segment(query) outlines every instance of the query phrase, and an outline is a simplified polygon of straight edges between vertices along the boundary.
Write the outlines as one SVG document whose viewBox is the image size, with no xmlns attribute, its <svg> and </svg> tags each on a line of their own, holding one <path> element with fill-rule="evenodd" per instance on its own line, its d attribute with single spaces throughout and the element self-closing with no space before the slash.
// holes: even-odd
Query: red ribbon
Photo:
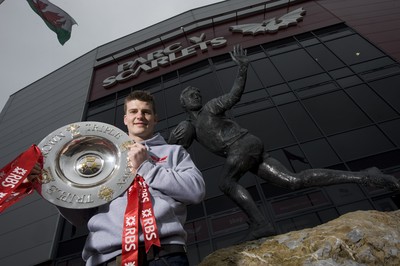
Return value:
<svg viewBox="0 0 400 266">
<path fill-rule="evenodd" d="M 24 184 L 24 181 L 31 171 L 36 163 L 38 163 L 43 167 L 43 158 L 42 154 L 40 150 L 36 145 L 32 145 L 31 147 L 22 153 L 16 158 L 0 170 L 0 213 L 4 211 L 7 208 L 23 198 L 23 197 L 32 193 L 34 188 L 41 189 L 38 187 L 38 183 L 26 182 Z"/>
<path fill-rule="evenodd" d="M 148 186 L 142 176 L 136 175 L 135 179 L 128 191 L 127 207 L 125 211 L 122 241 L 122 265 L 138 266 L 138 256 L 139 252 L 138 245 L 139 241 L 138 236 L 139 227 L 138 225 L 139 219 L 141 224 L 144 236 L 145 248 L 147 254 L 152 245 L 161 246 L 159 238 L 158 231 L 154 214 Z"/>
</svg>

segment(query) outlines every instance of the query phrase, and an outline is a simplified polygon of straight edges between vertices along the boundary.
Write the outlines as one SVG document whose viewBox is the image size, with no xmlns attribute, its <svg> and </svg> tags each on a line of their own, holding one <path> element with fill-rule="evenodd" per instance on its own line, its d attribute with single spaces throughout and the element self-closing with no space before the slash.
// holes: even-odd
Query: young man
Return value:
<svg viewBox="0 0 400 266">
<path fill-rule="evenodd" d="M 139 229 L 139 265 L 148 265 L 152 266 L 159 265 L 189 265 L 185 250 L 186 234 L 184 227 L 187 212 L 186 205 L 199 203 L 205 195 L 205 185 L 201 173 L 195 166 L 186 150 L 180 145 L 168 145 L 160 134 L 153 135 L 157 119 L 153 97 L 145 91 L 133 91 L 125 100 L 124 110 L 125 108 L 124 123 L 127 127 L 129 136 L 134 142 L 128 153 L 128 159 L 130 167 L 134 174 L 142 176 L 148 186 L 161 244 L 161 249 L 153 245 L 149 252 L 145 253 L 143 244 L 144 240 L 143 232 Z M 122 246 L 122 235 L 124 223 L 124 216 L 127 205 L 127 191 L 125 193 L 108 204 L 92 209 L 80 210 L 66 209 L 58 207 L 62 215 L 74 225 L 79 225 L 87 221 L 89 232 L 83 252 L 83 258 L 87 265 L 120 265 Z"/>
</svg>

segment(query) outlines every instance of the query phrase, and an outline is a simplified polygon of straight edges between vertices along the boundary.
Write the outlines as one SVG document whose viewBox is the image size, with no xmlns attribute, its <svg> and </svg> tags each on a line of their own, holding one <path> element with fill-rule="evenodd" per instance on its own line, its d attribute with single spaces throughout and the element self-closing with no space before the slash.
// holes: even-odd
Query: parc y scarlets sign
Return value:
<svg viewBox="0 0 400 266">
<path fill-rule="evenodd" d="M 223 49 L 231 42 L 233 45 L 244 42 L 249 45 L 253 45 L 266 42 L 265 38 L 258 35 L 273 34 L 282 29 L 295 25 L 302 20 L 306 12 L 303 8 L 300 8 L 276 18 L 263 19 L 261 23 L 243 24 L 239 24 L 225 28 L 225 31 L 219 30 L 219 37 L 208 38 L 204 32 L 196 33 L 192 36 L 183 38 L 182 36 L 174 42 L 168 45 L 163 45 L 149 52 L 143 52 L 143 54 L 125 58 L 122 60 L 114 61 L 107 65 L 98 67 L 95 71 L 92 93 L 90 98 L 93 100 L 122 89 L 132 85 L 131 83 L 140 83 L 144 81 L 143 73 L 156 73 L 152 76 L 146 75 L 147 79 L 153 78 L 164 73 L 157 71 L 161 69 L 171 71 L 189 65 L 195 61 L 199 61 L 208 56 L 207 53 L 213 51 L 213 55 L 220 54 L 228 52 L 228 48 Z M 253 18 L 259 20 L 258 15 Z M 117 86 L 124 83 L 124 87 Z"/>
<path fill-rule="evenodd" d="M 133 60 L 127 61 L 117 67 L 117 74 L 106 78 L 103 82 L 103 87 L 107 89 L 118 83 L 127 81 L 127 80 L 135 78 L 140 75 L 141 72 L 151 72 L 158 69 L 161 66 L 166 67 L 181 60 L 183 60 L 189 57 L 197 55 L 198 51 L 205 52 L 207 51 L 209 47 L 218 48 L 225 46 L 228 41 L 222 37 L 218 37 L 210 40 L 205 40 L 205 35 L 204 33 L 199 37 L 192 37 L 188 39 L 194 44 L 188 47 L 184 47 L 181 42 L 174 43 L 162 49 L 150 53 L 145 57 L 138 57 Z"/>
</svg>

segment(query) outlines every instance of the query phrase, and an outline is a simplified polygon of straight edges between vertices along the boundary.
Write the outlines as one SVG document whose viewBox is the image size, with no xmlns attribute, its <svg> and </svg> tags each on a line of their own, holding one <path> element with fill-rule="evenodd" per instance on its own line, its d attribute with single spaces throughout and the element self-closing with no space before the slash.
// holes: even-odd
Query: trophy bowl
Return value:
<svg viewBox="0 0 400 266">
<path fill-rule="evenodd" d="M 96 207 L 107 203 L 124 193 L 128 189 L 134 178 L 128 165 L 127 157 L 128 147 L 132 142 L 126 133 L 114 126 L 100 122 L 85 121 L 70 124 L 53 131 L 38 144 L 44 159 L 40 191 L 41 196 L 52 204 L 62 207 L 74 209 L 83 209 Z"/>
</svg>

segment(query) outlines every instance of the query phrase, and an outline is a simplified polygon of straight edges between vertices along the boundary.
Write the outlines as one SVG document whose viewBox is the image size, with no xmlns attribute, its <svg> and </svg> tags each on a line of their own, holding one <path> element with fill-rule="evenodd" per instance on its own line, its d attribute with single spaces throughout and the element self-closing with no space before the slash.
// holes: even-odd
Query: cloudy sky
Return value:
<svg viewBox="0 0 400 266">
<path fill-rule="evenodd" d="M 149 0 L 145 1 L 131 0 L 49 0 L 54 4 L 61 8 L 74 18 L 78 24 L 73 26 L 71 39 L 62 46 L 58 41 L 56 34 L 49 29 L 42 20 L 30 7 L 26 0 L 5 0 L 0 6 L 0 111 L 2 110 L 10 95 L 95 48 L 99 46 L 149 26 L 191 9 L 223 1 L 224 0 Z"/>
</svg>

